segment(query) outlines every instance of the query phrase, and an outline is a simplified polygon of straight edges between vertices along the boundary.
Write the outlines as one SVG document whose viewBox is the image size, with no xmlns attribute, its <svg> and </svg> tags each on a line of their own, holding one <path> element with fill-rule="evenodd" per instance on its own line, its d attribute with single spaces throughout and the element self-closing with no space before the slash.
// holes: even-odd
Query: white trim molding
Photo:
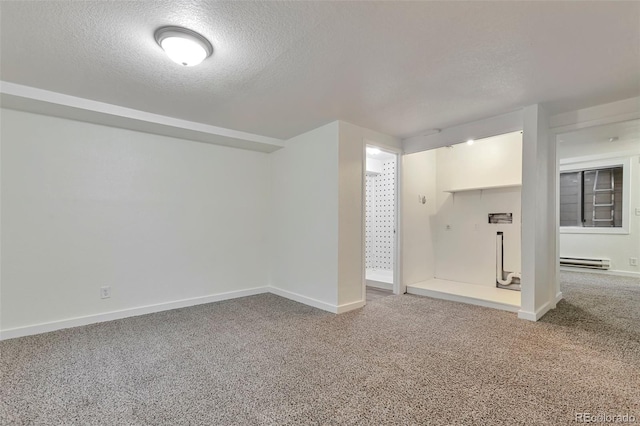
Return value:
<svg viewBox="0 0 640 426">
<path fill-rule="evenodd" d="M 132 317 L 192 306 L 250 296 L 269 292 L 269 288 L 265 286 L 198 297 L 126 309 L 60 320 L 14 328 L 0 331 L 0 340 L 4 340 L 49 332 L 69 328 Z"/>
<path fill-rule="evenodd" d="M 336 312 L 334 313 L 339 314 L 345 313 L 347 312 L 361 308 L 366 304 L 365 300 L 362 300 L 358 301 L 344 304 L 337 306 Z"/>
<path fill-rule="evenodd" d="M 275 287 L 269 285 L 268 291 L 272 293 L 281 297 L 285 298 L 310 306 L 333 313 L 337 313 L 338 307 L 335 305 L 312 298 L 292 292 Z"/>
<path fill-rule="evenodd" d="M 542 306 L 534 312 L 527 311 L 521 310 L 518 311 L 518 318 L 535 322 L 542 318 L 546 313 L 552 309 L 555 309 L 557 305 L 563 298 L 562 292 L 557 292 L 554 299 L 554 302 L 549 301 Z"/>
<path fill-rule="evenodd" d="M 267 293 L 269 293 L 332 313 L 339 314 L 351 311 L 365 306 L 365 300 L 348 303 L 337 306 L 282 289 L 270 286 L 259 287 L 180 300 L 96 314 L 37 324 L 13 328 L 0 331 L 0 341 L 71 328 L 143 315 L 204 304 Z"/>
<path fill-rule="evenodd" d="M 518 310 L 518 318 L 531 321 L 537 321 L 544 316 L 547 312 L 556 307 L 550 302 L 552 301 L 548 301 L 539 308 L 534 312 L 522 310 Z M 562 294 L 558 293 L 555 299 L 557 304 L 558 297 L 562 298 Z"/>
<path fill-rule="evenodd" d="M 623 167 L 622 190 L 622 227 L 593 227 L 571 226 L 559 226 L 559 232 L 563 234 L 624 234 L 628 235 L 630 232 L 630 217 L 632 216 L 631 203 L 631 156 L 625 156 L 622 154 L 613 153 L 610 155 L 603 156 L 597 159 L 592 156 L 580 158 L 572 158 L 561 160 L 560 165 L 560 174 L 570 172 L 615 167 Z"/>
<path fill-rule="evenodd" d="M 560 269 L 562 271 L 571 272 L 588 273 L 592 274 L 609 275 L 627 277 L 640 278 L 640 272 L 631 271 L 615 270 L 600 270 L 584 268 L 575 268 L 571 267 L 561 266 Z"/>
<path fill-rule="evenodd" d="M 275 287 L 269 285 L 268 290 L 273 294 L 313 307 L 335 314 L 340 314 L 363 307 L 366 303 L 365 300 L 356 301 L 340 305 L 335 305 L 302 295 Z"/>
</svg>

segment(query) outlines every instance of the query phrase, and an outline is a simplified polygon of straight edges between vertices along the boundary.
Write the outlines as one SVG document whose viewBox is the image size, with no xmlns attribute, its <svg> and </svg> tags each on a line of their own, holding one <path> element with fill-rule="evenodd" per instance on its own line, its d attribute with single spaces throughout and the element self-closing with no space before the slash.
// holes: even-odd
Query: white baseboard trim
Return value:
<svg viewBox="0 0 640 426">
<path fill-rule="evenodd" d="M 49 322 L 3 330 L 0 331 L 0 341 L 76 327 L 126 318 L 209 303 L 266 293 L 271 293 L 307 305 L 333 313 L 339 314 L 360 308 L 366 304 L 364 300 L 345 304 L 337 306 L 275 287 L 266 286 L 192 298 L 169 302 L 90 315 Z"/>
<path fill-rule="evenodd" d="M 362 301 L 353 302 L 345 304 L 339 305 L 337 307 L 337 312 L 335 313 L 339 314 L 351 311 L 362 307 L 366 304 L 365 300 L 360 300 Z"/>
<path fill-rule="evenodd" d="M 334 305 L 292 292 L 275 287 L 269 285 L 268 291 L 274 294 L 294 301 L 320 309 L 333 313 L 338 313 L 338 306 Z"/>
<path fill-rule="evenodd" d="M 14 328 L 0 331 L 0 340 L 4 340 L 49 332 L 64 329 L 125 318 L 192 306 L 260 294 L 269 292 L 270 288 L 265 286 L 254 288 L 198 297 L 126 309 L 50 322 Z"/>
<path fill-rule="evenodd" d="M 520 310 L 519 312 L 518 310 L 518 318 L 530 321 L 536 321 L 535 317 L 535 313 L 534 313 L 527 311 Z"/>
<path fill-rule="evenodd" d="M 563 295 L 562 292 L 558 292 L 556 295 L 555 299 L 555 303 L 556 305 L 563 299 Z"/>
<path fill-rule="evenodd" d="M 553 305 L 551 301 L 547 301 L 544 305 L 534 312 L 527 311 L 521 310 L 518 311 L 518 318 L 535 322 L 544 316 L 547 312 L 553 308 Z"/>
<path fill-rule="evenodd" d="M 367 303 L 363 300 L 339 305 L 335 305 L 295 293 L 275 287 L 271 286 L 268 288 L 271 293 L 291 300 L 336 314 L 340 314 L 363 307 Z"/>
<path fill-rule="evenodd" d="M 379 281 L 371 280 L 366 280 L 366 286 L 385 290 L 393 290 L 393 284 Z"/>
<path fill-rule="evenodd" d="M 640 272 L 627 271 L 613 270 L 600 270 L 584 268 L 576 268 L 561 266 L 560 269 L 561 271 L 574 272 L 581 272 L 595 274 L 613 275 L 618 276 L 631 277 L 640 278 Z"/>
</svg>

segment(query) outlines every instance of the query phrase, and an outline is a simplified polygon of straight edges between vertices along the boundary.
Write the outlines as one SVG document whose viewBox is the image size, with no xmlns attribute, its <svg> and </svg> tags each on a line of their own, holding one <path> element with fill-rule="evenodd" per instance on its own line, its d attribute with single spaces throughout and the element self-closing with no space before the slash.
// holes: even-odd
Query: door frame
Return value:
<svg viewBox="0 0 640 426">
<path fill-rule="evenodd" d="M 402 149 L 390 146 L 363 138 L 362 186 L 362 197 L 361 201 L 362 209 L 362 292 L 362 299 L 366 302 L 366 147 L 372 147 L 396 156 L 394 199 L 394 221 L 395 231 L 394 246 L 393 250 L 394 254 L 393 279 L 393 293 L 397 295 L 406 293 L 406 286 L 403 281 L 402 266 L 402 204 L 402 167 L 403 153 Z"/>
</svg>

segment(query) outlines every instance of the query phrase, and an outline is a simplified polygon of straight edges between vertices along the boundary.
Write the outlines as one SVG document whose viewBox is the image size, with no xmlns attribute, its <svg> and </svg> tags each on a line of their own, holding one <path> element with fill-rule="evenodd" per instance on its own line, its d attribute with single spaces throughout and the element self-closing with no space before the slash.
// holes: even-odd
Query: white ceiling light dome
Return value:
<svg viewBox="0 0 640 426">
<path fill-rule="evenodd" d="M 183 66 L 193 66 L 199 64 L 213 53 L 213 47 L 209 41 L 203 36 L 196 32 L 185 28 L 174 26 L 165 26 L 156 30 L 155 35 L 155 39 L 169 57 L 173 61 Z"/>
</svg>

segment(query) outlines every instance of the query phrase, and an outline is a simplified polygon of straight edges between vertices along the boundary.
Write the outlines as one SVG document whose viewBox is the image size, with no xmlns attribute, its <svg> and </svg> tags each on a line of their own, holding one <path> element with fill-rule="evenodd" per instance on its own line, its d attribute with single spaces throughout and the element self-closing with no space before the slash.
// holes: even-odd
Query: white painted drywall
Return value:
<svg viewBox="0 0 640 426">
<path fill-rule="evenodd" d="M 520 184 L 522 168 L 522 133 L 518 131 L 479 140 L 472 145 L 464 143 L 456 145 L 452 148 L 442 148 L 437 150 L 438 186 L 440 191 L 454 189 L 493 186 L 497 185 Z"/>
<path fill-rule="evenodd" d="M 428 280 L 435 277 L 435 226 L 437 206 L 436 195 L 436 149 L 403 156 L 403 185 L 402 189 L 403 233 L 403 278 L 406 285 Z M 423 204 L 418 197 L 425 197 L 427 201 Z"/>
<path fill-rule="evenodd" d="M 555 138 L 551 138 L 549 131 L 549 116 L 544 108 L 537 104 L 525 107 L 523 113 L 523 155 L 522 186 L 522 275 L 521 308 L 518 314 L 519 318 L 535 321 L 541 317 L 550 309 L 554 308 L 561 295 L 558 290 L 557 216 L 556 195 L 556 181 L 557 167 Z"/>
<path fill-rule="evenodd" d="M 334 122 L 288 140 L 283 149 L 270 154 L 271 180 L 271 195 L 268 202 L 271 207 L 269 226 L 270 232 L 270 283 L 274 287 L 333 307 L 337 306 L 338 265 L 338 122 Z"/>
<path fill-rule="evenodd" d="M 562 162 L 588 157 L 592 161 L 602 158 L 615 158 L 629 159 L 631 170 L 631 191 L 630 208 L 623 213 L 629 215 L 629 234 L 592 234 L 560 233 L 560 255 L 568 257 L 583 257 L 606 258 L 611 259 L 611 270 L 615 272 L 632 273 L 640 274 L 640 267 L 630 265 L 629 258 L 640 259 L 640 215 L 635 215 L 635 209 L 640 207 L 640 135 L 638 127 L 635 132 L 620 134 L 620 138 L 616 141 L 610 142 L 607 136 L 601 137 L 589 138 L 588 134 L 583 138 L 578 138 L 567 135 L 559 135 L 557 139 L 564 140 L 557 145 L 558 158 Z M 596 129 L 585 129 L 588 133 L 615 136 L 620 133 L 600 132 Z"/>
<path fill-rule="evenodd" d="M 359 303 L 364 303 L 365 297 L 363 293 L 365 255 L 363 241 L 364 219 L 364 188 L 365 144 L 396 149 L 400 149 L 401 143 L 399 139 L 351 124 L 340 120 L 339 125 L 339 274 L 338 297 L 339 305 L 355 306 Z"/>
<path fill-rule="evenodd" d="M 1 149 L 2 199 L 2 306 L 1 329 L 7 329 L 226 292 L 266 286 L 268 265 L 266 243 L 269 177 L 267 154 L 223 147 L 52 117 L 2 109 Z M 101 286 L 111 286 L 112 298 L 100 299 Z"/>
<path fill-rule="evenodd" d="M 381 160 L 366 157 L 366 172 L 369 173 L 374 174 L 378 174 L 382 173 L 382 171 L 383 165 Z"/>
<path fill-rule="evenodd" d="M 521 192 L 519 187 L 477 190 L 451 193 L 446 190 L 520 184 L 522 169 L 522 136 L 520 131 L 476 141 L 472 146 L 465 143 L 448 148 L 436 149 L 436 197 L 437 213 L 435 223 L 435 278 L 495 287 L 496 263 L 496 232 L 504 232 L 504 269 L 511 272 L 521 272 L 520 246 L 521 242 Z M 488 213 L 513 213 L 513 224 L 488 224 Z"/>
</svg>

